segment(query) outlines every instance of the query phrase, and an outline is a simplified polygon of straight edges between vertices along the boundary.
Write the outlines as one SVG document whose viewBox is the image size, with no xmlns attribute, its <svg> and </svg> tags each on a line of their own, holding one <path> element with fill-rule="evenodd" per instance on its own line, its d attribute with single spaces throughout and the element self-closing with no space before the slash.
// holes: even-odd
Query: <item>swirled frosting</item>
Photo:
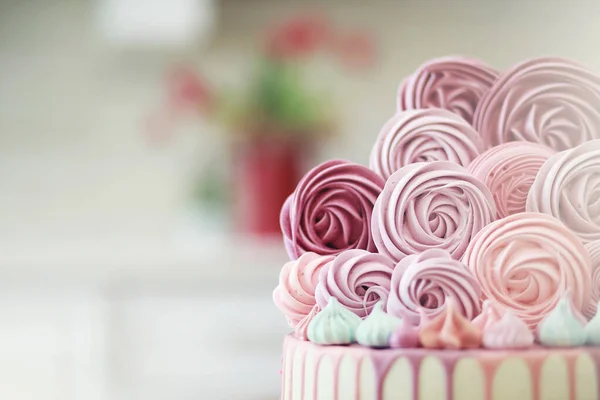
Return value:
<svg viewBox="0 0 600 400">
<path fill-rule="evenodd" d="M 574 148 L 557 154 L 547 160 L 540 169 L 529 192 L 526 207 L 528 212 L 538 212 L 551 215 L 559 219 L 584 242 L 600 240 L 600 204 L 598 200 L 600 196 L 600 140 L 593 140 Z"/>
<path fill-rule="evenodd" d="M 407 320 L 402 320 L 402 324 L 390 335 L 388 342 L 389 347 L 394 348 L 415 348 L 419 346 L 419 328 L 415 325 L 410 324 Z"/>
<path fill-rule="evenodd" d="M 586 339 L 586 344 L 596 346 L 600 346 L 600 315 L 596 314 L 587 324 L 584 328 Z"/>
<path fill-rule="evenodd" d="M 309 341 L 317 344 L 326 345 L 341 345 L 354 343 L 356 340 L 356 330 L 363 320 L 340 305 L 335 298 L 330 298 L 329 302 L 322 311 L 315 316 L 309 324 L 307 334 Z"/>
<path fill-rule="evenodd" d="M 428 163 L 416 163 L 405 166 L 390 176 L 383 191 L 375 203 L 372 220 L 372 232 L 375 244 L 380 253 L 385 254 L 397 261 L 409 255 L 436 248 L 447 250 L 454 259 L 460 259 L 473 236 L 481 229 L 493 220 L 496 212 L 492 195 L 484 183 L 472 175 L 462 166 L 446 161 L 437 161 Z"/>
<path fill-rule="evenodd" d="M 590 301 L 583 311 L 584 315 L 589 319 L 595 316 L 597 312 L 597 305 L 600 301 L 600 241 L 594 241 L 586 244 L 585 246 L 589 254 L 591 260 L 592 282 L 592 288 Z"/>
<path fill-rule="evenodd" d="M 383 310 L 384 302 L 382 301 L 374 306 L 372 311 L 358 327 L 356 331 L 356 339 L 358 343 L 364 346 L 378 348 L 383 348 L 388 347 L 388 340 L 390 336 L 403 322 L 399 319 L 387 314 Z"/>
<path fill-rule="evenodd" d="M 483 301 L 482 312 L 472 320 L 472 324 L 478 329 L 483 332 L 489 328 L 497 323 L 502 317 L 505 313 L 505 310 L 497 305 L 497 304 L 488 299 Z"/>
<path fill-rule="evenodd" d="M 584 344 L 586 340 L 586 335 L 583 326 L 579 320 L 574 314 L 572 305 L 570 304 L 568 296 L 563 296 L 558 303 L 553 311 L 539 324 L 538 331 L 538 339 L 542 345 L 556 347 L 569 347 L 580 346 Z"/>
<path fill-rule="evenodd" d="M 316 304 L 311 310 L 308 315 L 307 315 L 299 321 L 294 329 L 294 333 L 296 337 L 302 340 L 308 340 L 308 327 L 316 315 L 320 312 L 320 309 Z"/>
<path fill-rule="evenodd" d="M 447 109 L 459 115 L 469 123 L 471 123 L 477 105 L 482 97 L 498 78 L 498 72 L 481 61 L 465 57 L 445 57 L 428 61 L 420 66 L 418 70 L 403 81 L 399 87 L 398 96 L 398 110 L 418 109 L 435 107 Z"/>
<path fill-rule="evenodd" d="M 370 168 L 386 178 L 402 167 L 415 162 L 448 161 L 459 164 L 465 167 L 484 150 L 484 144 L 478 133 L 464 120 L 457 115 L 443 109 L 434 108 L 430 109 L 409 110 L 398 113 L 385 123 L 372 150 L 370 160 Z"/>
<path fill-rule="evenodd" d="M 281 211 L 280 220 L 286 249 L 291 259 L 297 259 L 302 253 L 311 251 L 321 255 L 335 255 L 346 249 L 365 249 L 371 251 L 376 251 L 370 232 L 370 224 L 373 206 L 384 185 L 383 179 L 377 174 L 364 166 L 341 160 L 333 160 L 320 164 L 307 173 L 299 183 L 294 192 L 286 201 Z"/>
<path fill-rule="evenodd" d="M 388 313 L 401 317 L 412 324 L 420 325 L 420 312 L 432 317 L 443 311 L 446 299 L 450 297 L 454 298 L 458 311 L 470 321 L 481 312 L 480 305 L 481 288 L 475 278 L 463 263 L 453 259 L 447 251 L 439 249 L 429 249 L 418 255 L 411 255 L 400 261 L 392 273 L 391 289 L 387 305 Z"/>
<path fill-rule="evenodd" d="M 473 161 L 468 168 L 473 175 L 483 181 L 490 190 L 493 195 L 496 208 L 496 218 L 502 218 L 516 213 L 525 212 L 527 196 L 537 174 L 543 163 L 556 152 L 546 146 L 534 143 L 520 142 L 512 142 L 499 145 L 487 150 Z"/>
<path fill-rule="evenodd" d="M 497 349 L 526 348 L 532 346 L 534 342 L 534 335 L 526 324 L 519 318 L 510 311 L 507 311 L 501 319 L 494 324 L 487 326 L 483 333 L 482 342 L 484 347 L 488 348 Z"/>
<path fill-rule="evenodd" d="M 481 347 L 482 333 L 471 324 L 461 313 L 456 303 L 453 298 L 448 298 L 442 312 L 436 316 L 430 319 L 424 314 L 422 317 L 423 322 L 420 328 L 419 337 L 421 343 L 424 348 L 464 349 Z"/>
<path fill-rule="evenodd" d="M 502 74 L 492 87 L 481 99 L 475 113 L 473 125 L 482 136 L 488 147 L 512 141 L 526 141 L 540 143 L 559 151 L 574 147 L 589 140 L 600 138 L 600 77 L 573 61 L 557 58 L 537 58 L 519 64 Z"/>
<path fill-rule="evenodd" d="M 491 223 L 479 232 L 471 242 L 464 255 L 463 261 L 474 274 L 482 289 L 482 296 L 511 311 L 531 328 L 535 328 L 542 319 L 554 309 L 562 293 L 571 288 L 574 294 L 573 304 L 578 311 L 588 304 L 591 293 L 591 281 L 590 260 L 584 247 L 575 235 L 558 220 L 545 214 L 527 213 L 519 213 Z"/>
<path fill-rule="evenodd" d="M 279 278 L 279 283 L 273 293 L 273 299 L 275 304 L 278 308 L 285 316 L 290 326 L 296 330 L 296 335 L 301 338 L 306 336 L 305 331 L 308 320 L 303 322 L 304 327 L 298 326 L 311 312 L 317 303 L 314 296 L 319 277 L 319 273 L 321 269 L 325 264 L 334 259 L 334 256 L 320 256 L 311 252 L 302 254 L 297 260 L 286 263 L 281 270 Z"/>
<path fill-rule="evenodd" d="M 390 289 L 391 278 L 395 265 L 393 261 L 384 255 L 376 253 L 370 253 L 364 250 L 348 250 L 338 255 L 332 262 L 326 265 L 321 271 L 315 294 L 317 304 L 323 309 L 331 297 L 335 297 L 341 305 L 362 318 L 369 315 L 375 304 L 381 300 L 387 301 Z"/>
</svg>

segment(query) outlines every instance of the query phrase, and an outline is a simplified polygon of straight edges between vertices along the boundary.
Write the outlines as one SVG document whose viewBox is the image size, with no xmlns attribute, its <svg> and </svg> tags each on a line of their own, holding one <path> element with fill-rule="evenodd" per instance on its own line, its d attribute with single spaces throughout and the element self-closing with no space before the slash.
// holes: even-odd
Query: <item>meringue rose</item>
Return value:
<svg viewBox="0 0 600 400">
<path fill-rule="evenodd" d="M 530 329 L 521 319 L 514 315 L 511 311 L 507 311 L 501 319 L 494 324 L 486 327 L 483 333 L 483 346 L 487 348 L 498 349 L 511 349 L 532 347 L 534 340 L 534 336 Z"/>
<path fill-rule="evenodd" d="M 336 255 L 346 249 L 361 249 L 376 251 L 370 231 L 372 210 L 374 204 L 384 185 L 383 179 L 377 174 L 364 166 L 341 160 L 332 160 L 318 165 L 306 174 L 299 183 L 294 192 L 286 201 L 281 211 L 280 220 L 286 249 L 291 260 L 296 259 L 303 253 L 311 251 L 323 255 Z"/>
<path fill-rule="evenodd" d="M 492 326 L 493 326 L 502 318 L 505 313 L 505 310 L 487 298 L 483 303 L 482 310 L 481 314 L 480 314 L 472 320 L 472 324 L 481 331 L 483 332 Z"/>
<path fill-rule="evenodd" d="M 471 124 L 476 107 L 483 96 L 492 86 L 499 76 L 498 72 L 481 61 L 472 58 L 462 57 L 445 57 L 431 60 L 420 66 L 417 71 L 408 77 L 401 83 L 398 93 L 398 111 L 413 109 L 438 108 L 446 109 L 458 115 Z"/>
<path fill-rule="evenodd" d="M 476 328 L 462 315 L 453 298 L 449 298 L 442 312 L 430 320 L 426 315 L 421 316 L 425 322 L 420 326 L 419 338 L 422 346 L 426 348 L 439 349 L 470 349 L 480 347 L 482 339 L 482 333 Z"/>
<path fill-rule="evenodd" d="M 591 297 L 587 307 L 584 308 L 583 313 L 589 320 L 597 314 L 597 305 L 600 301 L 600 241 L 593 241 L 595 242 L 590 242 L 585 245 L 591 259 L 592 279 L 591 283 L 592 287 Z"/>
<path fill-rule="evenodd" d="M 470 243 L 464 255 L 463 260 L 479 282 L 482 290 L 482 298 L 491 300 L 499 306 L 511 311 L 534 330 L 541 320 L 553 310 L 560 298 L 561 294 L 568 290 L 572 290 L 574 308 L 579 312 L 589 303 L 591 292 L 591 273 L 590 260 L 584 246 L 573 233 L 558 220 L 545 214 L 529 213 L 519 213 L 493 222 L 480 231 Z"/>
<path fill-rule="evenodd" d="M 548 214 L 560 220 L 585 243 L 592 241 L 600 240 L 600 204 L 598 200 L 600 193 L 600 140 L 593 140 L 574 148 L 557 154 L 548 159 L 541 167 L 529 192 L 526 205 L 527 211 Z"/>
<path fill-rule="evenodd" d="M 281 270 L 279 278 L 279 283 L 273 293 L 273 299 L 276 306 L 285 316 L 290 326 L 295 329 L 297 328 L 299 323 L 307 317 L 313 310 L 316 305 L 315 292 L 319 277 L 319 273 L 325 264 L 333 260 L 334 256 L 320 256 L 314 253 L 310 252 L 301 255 L 297 260 L 286 263 Z M 303 327 L 296 331 L 298 337 L 302 337 L 302 331 Z M 304 324 L 309 323 L 306 320 Z"/>
<path fill-rule="evenodd" d="M 503 73 L 481 100 L 476 110 L 473 122 L 474 127 L 482 136 L 488 148 L 511 141 L 525 141 L 543 144 L 559 151 L 571 148 L 592 139 L 600 139 L 600 77 L 577 63 L 569 60 L 557 58 L 537 58 L 519 64 Z"/>
<path fill-rule="evenodd" d="M 335 297 L 341 305 L 362 318 L 370 314 L 375 304 L 381 301 L 387 302 L 390 289 L 391 278 L 395 263 L 384 255 L 356 249 L 344 251 L 321 270 L 315 294 L 317 304 L 323 309 L 331 297 Z"/>
<path fill-rule="evenodd" d="M 410 254 L 418 254 L 429 249 L 442 249 L 448 251 L 454 259 L 460 259 L 473 236 L 481 229 L 492 221 L 496 212 L 492 195 L 484 183 L 475 177 L 462 166 L 446 161 L 436 161 L 428 163 L 416 163 L 405 166 L 390 176 L 386 183 L 383 191 L 375 203 L 372 220 L 372 233 L 375 244 L 380 253 L 385 254 L 397 262 Z"/>
<path fill-rule="evenodd" d="M 424 314 L 431 318 L 443 311 L 446 300 L 451 297 L 455 300 L 457 310 L 470 321 L 481 312 L 480 303 L 481 290 L 477 281 L 465 265 L 459 261 L 453 259 L 447 251 L 439 249 L 429 249 L 418 255 L 412 255 L 405 258 L 398 263 L 392 274 L 391 289 L 387 305 L 388 314 L 398 316 L 414 325 L 420 325 L 420 314 Z"/>
<path fill-rule="evenodd" d="M 370 163 L 370 168 L 386 179 L 393 173 L 402 167 L 415 162 L 448 161 L 459 164 L 465 167 L 484 150 L 484 144 L 478 133 L 464 120 L 457 115 L 443 109 L 434 108 L 430 109 L 409 110 L 400 112 L 387 121 L 380 133 L 371 152 Z"/>
<path fill-rule="evenodd" d="M 502 218 L 517 213 L 525 211 L 527 197 L 530 189 L 540 168 L 546 160 L 556 153 L 553 149 L 546 146 L 534 143 L 524 142 L 512 142 L 496 146 L 479 155 L 468 167 L 469 171 L 476 177 L 483 181 L 490 190 L 493 195 L 496 208 L 496 218 Z"/>
</svg>

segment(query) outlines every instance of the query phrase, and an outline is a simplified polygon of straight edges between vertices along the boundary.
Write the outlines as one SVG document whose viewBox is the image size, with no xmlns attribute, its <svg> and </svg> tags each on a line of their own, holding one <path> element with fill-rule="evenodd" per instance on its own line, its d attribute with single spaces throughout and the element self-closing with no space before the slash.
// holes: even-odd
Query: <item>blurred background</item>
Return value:
<svg viewBox="0 0 600 400">
<path fill-rule="evenodd" d="M 381 126 L 395 111 L 396 90 L 400 80 L 430 58 L 451 54 L 475 55 L 501 70 L 529 57 L 548 55 L 572 57 L 600 72 L 599 1 L 447 1 L 155 0 L 0 0 L 0 349 L 0 399 L 211 399 L 275 400 L 279 395 L 281 340 L 288 330 L 284 319 L 272 304 L 271 293 L 286 257 L 278 227 L 279 207 L 307 167 L 328 158 L 343 158 L 366 164 L 371 146 Z"/>
</svg>

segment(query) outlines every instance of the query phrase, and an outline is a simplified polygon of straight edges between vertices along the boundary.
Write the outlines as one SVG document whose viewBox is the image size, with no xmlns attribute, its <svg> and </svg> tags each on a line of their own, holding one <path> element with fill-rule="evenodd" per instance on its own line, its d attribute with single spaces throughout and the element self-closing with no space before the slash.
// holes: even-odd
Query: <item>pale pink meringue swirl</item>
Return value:
<svg viewBox="0 0 600 400">
<path fill-rule="evenodd" d="M 496 212 L 492 195 L 484 183 L 472 175 L 462 166 L 446 161 L 437 161 L 429 163 L 414 163 L 402 168 L 389 177 L 381 194 L 375 204 L 372 221 L 372 232 L 376 247 L 382 253 L 397 261 L 409 255 L 436 248 L 448 251 L 454 259 L 460 259 L 472 237 L 481 229 L 493 220 Z"/>
<path fill-rule="evenodd" d="M 311 312 L 316 305 L 315 292 L 319 277 L 319 273 L 325 264 L 333 260 L 334 256 L 320 256 L 312 252 L 308 252 L 301 255 L 297 260 L 286 263 L 281 270 L 279 278 L 279 283 L 273 293 L 273 299 L 276 306 L 285 316 L 290 326 L 296 329 L 301 321 L 305 319 Z"/>
<path fill-rule="evenodd" d="M 600 240 L 600 140 L 594 140 L 585 143 L 575 148 L 558 153 L 546 161 L 540 169 L 529 192 L 526 205 L 527 211 L 545 213 L 559 219 L 584 242 Z"/>
<path fill-rule="evenodd" d="M 417 71 L 405 79 L 400 86 L 398 96 L 398 110 L 430 108 L 444 108 L 460 116 L 471 124 L 476 107 L 480 100 L 498 78 L 499 73 L 495 70 L 479 60 L 465 57 L 445 57 L 431 60 L 420 66 Z"/>
<path fill-rule="evenodd" d="M 482 332 L 497 323 L 502 317 L 505 313 L 504 308 L 500 307 L 495 303 L 488 299 L 483 301 L 482 310 L 481 314 L 480 314 L 472 320 L 472 324 Z"/>
<path fill-rule="evenodd" d="M 411 255 L 400 261 L 394 270 L 392 276 L 390 296 L 388 297 L 387 310 L 388 314 L 398 316 L 414 325 L 420 325 L 420 313 L 433 317 L 439 314 L 444 308 L 447 299 L 451 297 L 455 299 L 457 310 L 470 321 L 481 312 L 480 303 L 481 290 L 478 283 L 466 266 L 459 261 L 453 259 L 447 251 L 439 249 L 429 249 L 418 255 Z"/>
<path fill-rule="evenodd" d="M 341 160 L 332 160 L 318 165 L 306 174 L 300 182 L 294 192 L 286 201 L 281 211 L 280 220 L 285 246 L 290 258 L 295 259 L 305 252 L 311 251 L 323 255 L 335 255 L 347 249 L 365 249 L 371 251 L 376 251 L 370 231 L 372 210 L 374 204 L 384 185 L 383 179 L 377 174 L 364 166 Z"/>
<path fill-rule="evenodd" d="M 484 347 L 494 349 L 504 349 L 527 348 L 533 346 L 534 340 L 534 335 L 526 324 L 519 318 L 509 311 L 504 314 L 504 316 L 498 322 L 493 325 L 487 327 L 483 332 L 483 338 L 482 342 Z"/>
<path fill-rule="evenodd" d="M 600 241 L 593 241 L 595 242 L 590 242 L 585 245 L 591 259 L 592 279 L 592 287 L 591 298 L 588 306 L 584 308 L 583 313 L 589 319 L 593 318 L 596 314 L 597 310 L 597 305 L 600 301 Z"/>
<path fill-rule="evenodd" d="M 488 147 L 512 141 L 526 141 L 540 143 L 559 151 L 571 148 L 591 139 L 600 138 L 600 77 L 579 64 L 572 61 L 558 58 L 537 58 L 519 64 L 502 74 L 493 86 L 480 101 L 475 114 L 473 125 L 482 136 Z"/>
<path fill-rule="evenodd" d="M 368 316 L 375 305 L 380 301 L 387 302 L 390 289 L 391 278 L 395 263 L 384 255 L 356 249 L 343 252 L 321 270 L 319 280 L 315 294 L 317 304 L 322 309 L 326 306 L 331 297 L 335 297 L 341 305 L 362 318 Z"/>
<path fill-rule="evenodd" d="M 556 153 L 549 147 L 534 143 L 522 142 L 512 142 L 499 145 L 489 149 L 473 160 L 468 169 L 475 176 L 484 182 L 493 194 L 497 212 L 495 217 L 502 218 L 517 213 L 525 211 L 527 197 L 530 189 L 540 168 L 547 159 Z"/>
<path fill-rule="evenodd" d="M 484 144 L 478 133 L 464 120 L 457 115 L 443 109 L 431 108 L 432 109 L 409 110 L 398 113 L 384 124 L 372 150 L 370 160 L 370 168 L 385 178 L 404 166 L 416 162 L 443 161 L 450 161 L 467 167 L 471 161 L 484 150 Z"/>
<path fill-rule="evenodd" d="M 470 243 L 464 255 L 463 261 L 474 274 L 482 289 L 482 296 L 511 311 L 531 328 L 535 328 L 541 320 L 553 310 L 563 293 L 572 289 L 574 306 L 579 311 L 589 303 L 591 292 L 591 274 L 590 259 L 584 247 L 575 235 L 558 220 L 545 214 L 529 213 L 519 213 L 493 222 L 480 231 Z"/>
</svg>

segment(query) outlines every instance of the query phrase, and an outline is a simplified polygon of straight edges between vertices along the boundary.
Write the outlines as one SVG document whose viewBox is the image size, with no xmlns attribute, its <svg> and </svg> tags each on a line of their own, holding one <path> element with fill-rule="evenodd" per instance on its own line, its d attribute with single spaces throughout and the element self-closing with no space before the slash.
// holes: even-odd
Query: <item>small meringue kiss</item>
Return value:
<svg viewBox="0 0 600 400">
<path fill-rule="evenodd" d="M 391 334 L 399 328 L 403 322 L 399 319 L 387 314 L 383 311 L 384 301 L 380 301 L 374 306 L 372 311 L 368 317 L 359 325 L 356 331 L 356 339 L 358 343 L 364 346 L 378 348 L 383 348 L 388 347 L 388 340 Z"/>
<path fill-rule="evenodd" d="M 419 346 L 419 330 L 418 326 L 411 324 L 406 320 L 402 320 L 402 324 L 390 335 L 388 345 L 392 348 L 415 348 Z"/>
<path fill-rule="evenodd" d="M 421 323 L 419 338 L 422 346 L 426 348 L 449 349 L 469 349 L 481 347 L 482 333 L 465 318 L 460 312 L 454 298 L 448 298 L 442 312 L 429 320 L 422 312 L 422 318 L 425 317 L 425 321 Z"/>
<path fill-rule="evenodd" d="M 554 347 L 574 347 L 583 345 L 586 340 L 586 334 L 580 319 L 574 311 L 568 293 L 560 299 L 552 312 L 542 321 L 538 327 L 538 340 L 542 345 Z"/>
<path fill-rule="evenodd" d="M 501 319 L 495 323 L 487 326 L 483 333 L 483 337 L 482 341 L 484 347 L 494 349 L 510 349 L 531 347 L 534 342 L 534 337 L 527 324 L 511 312 L 507 311 Z"/>
<path fill-rule="evenodd" d="M 478 329 L 483 332 L 498 322 L 502 317 L 506 311 L 495 303 L 488 299 L 483 301 L 482 312 L 471 321 L 472 325 Z"/>
</svg>

